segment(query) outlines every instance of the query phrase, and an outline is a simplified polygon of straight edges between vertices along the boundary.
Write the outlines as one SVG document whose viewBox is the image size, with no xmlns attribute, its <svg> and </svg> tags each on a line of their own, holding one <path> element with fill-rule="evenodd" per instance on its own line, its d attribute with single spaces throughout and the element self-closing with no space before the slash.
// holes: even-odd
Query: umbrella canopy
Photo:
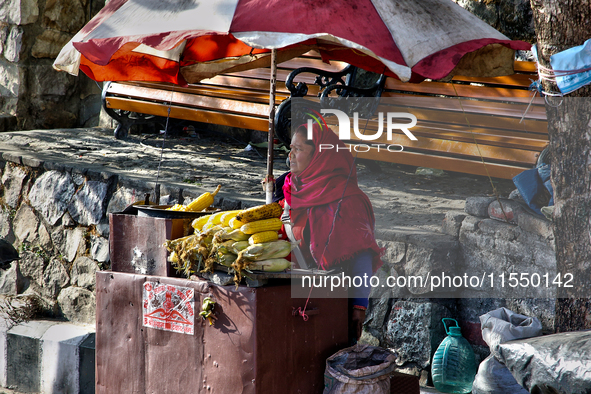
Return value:
<svg viewBox="0 0 591 394">
<path fill-rule="evenodd" d="M 269 66 L 271 49 L 277 49 L 277 62 L 284 61 L 313 49 L 317 50 L 325 61 L 338 60 L 378 73 L 396 77 L 403 81 L 419 81 L 426 78 L 440 79 L 452 73 L 465 75 L 494 76 L 512 73 L 513 49 L 530 49 L 530 44 L 511 40 L 450 0 L 154 0 L 111 0 L 62 50 L 54 63 L 55 68 L 76 75 L 80 69 L 95 81 L 164 81 L 178 84 L 193 83 L 218 74 Z"/>
</svg>

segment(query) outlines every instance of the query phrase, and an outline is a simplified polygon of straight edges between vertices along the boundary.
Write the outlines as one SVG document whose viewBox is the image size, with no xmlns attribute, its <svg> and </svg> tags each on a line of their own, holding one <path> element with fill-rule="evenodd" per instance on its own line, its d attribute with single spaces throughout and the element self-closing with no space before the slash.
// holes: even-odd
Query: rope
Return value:
<svg viewBox="0 0 591 394">
<path fill-rule="evenodd" d="M 487 167 L 483 156 L 480 149 L 479 144 L 478 144 L 466 113 L 462 104 L 462 100 L 459 96 L 455 88 L 455 84 L 451 83 L 452 86 L 456 95 L 459 99 L 460 106 L 466 120 L 469 129 L 481 160 L 488 178 L 491 184 L 492 189 L 496 199 L 499 204 L 504 217 L 507 223 L 510 222 L 505 211 L 500 199 L 498 192 L 494 184 Z"/>
<path fill-rule="evenodd" d="M 161 166 L 163 155 L 164 148 L 167 135 L 169 120 L 170 118 L 171 108 L 173 97 L 174 91 L 171 91 L 171 96 L 167 112 L 167 115 L 162 144 L 159 161 L 158 165 L 156 181 L 155 186 L 155 196 L 159 183 L 159 178 Z M 157 204 L 160 202 L 156 202 Z M 179 202 L 182 203 L 182 201 Z"/>
</svg>

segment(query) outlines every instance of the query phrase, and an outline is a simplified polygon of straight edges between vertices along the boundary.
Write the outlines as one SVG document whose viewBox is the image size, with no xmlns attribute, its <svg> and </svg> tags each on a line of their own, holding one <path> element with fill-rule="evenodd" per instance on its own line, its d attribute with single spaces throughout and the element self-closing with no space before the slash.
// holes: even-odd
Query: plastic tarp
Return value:
<svg viewBox="0 0 591 394">
<path fill-rule="evenodd" d="M 508 342 L 498 346 L 498 359 L 503 362 L 520 384 L 534 394 L 582 394 L 591 393 L 591 331 L 579 331 L 555 334 Z"/>
</svg>

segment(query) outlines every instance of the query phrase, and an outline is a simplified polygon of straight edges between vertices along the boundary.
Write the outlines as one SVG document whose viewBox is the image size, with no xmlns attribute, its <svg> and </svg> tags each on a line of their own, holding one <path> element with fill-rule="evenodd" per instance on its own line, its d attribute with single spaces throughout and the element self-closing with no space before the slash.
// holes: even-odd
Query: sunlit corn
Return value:
<svg viewBox="0 0 591 394">
<path fill-rule="evenodd" d="M 229 224 L 230 220 L 234 218 L 241 210 L 234 210 L 230 211 L 224 211 L 224 213 L 221 217 L 220 220 L 222 225 L 225 226 L 229 226 Z"/>
<path fill-rule="evenodd" d="M 262 232 L 256 233 L 250 236 L 249 241 L 250 245 L 251 245 L 278 240 L 278 235 L 277 231 L 264 231 Z"/>
<path fill-rule="evenodd" d="M 244 225 L 240 228 L 243 233 L 248 234 L 253 234 L 265 231 L 278 231 L 282 226 L 282 221 L 278 218 L 271 218 L 273 219 L 258 220 L 253 222 L 249 222 Z"/>
<path fill-rule="evenodd" d="M 270 204 L 262 205 L 244 210 L 236 216 L 238 220 L 245 223 L 267 219 L 274 218 L 278 218 L 281 216 L 282 210 L 281 206 L 277 203 L 272 203 Z"/>
<path fill-rule="evenodd" d="M 230 220 L 229 225 L 231 227 L 234 229 L 238 229 L 243 225 L 246 223 L 240 221 L 235 217 Z"/>
<path fill-rule="evenodd" d="M 221 188 L 221 185 L 218 186 L 213 193 L 206 192 L 201 195 L 196 199 L 186 206 L 185 211 L 201 211 L 213 204 L 214 198 L 217 194 Z"/>
</svg>

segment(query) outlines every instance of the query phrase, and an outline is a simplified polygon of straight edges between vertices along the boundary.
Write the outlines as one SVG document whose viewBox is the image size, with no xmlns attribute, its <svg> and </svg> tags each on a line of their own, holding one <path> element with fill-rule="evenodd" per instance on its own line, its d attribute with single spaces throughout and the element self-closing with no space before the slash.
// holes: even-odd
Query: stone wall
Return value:
<svg viewBox="0 0 591 394">
<path fill-rule="evenodd" d="M 13 244 L 19 252 L 21 260 L 0 271 L 0 294 L 10 295 L 25 294 L 37 294 L 42 300 L 42 314 L 48 317 L 64 318 L 73 322 L 94 324 L 95 318 L 94 303 L 95 271 L 110 268 L 109 251 L 109 230 L 108 213 L 119 212 L 135 201 L 143 200 L 146 193 L 153 193 L 154 184 L 124 179 L 108 172 L 95 172 L 82 168 L 70 167 L 4 153 L 0 162 L 0 236 Z M 161 203 L 175 203 L 182 190 L 161 185 Z M 242 203 L 228 199 L 217 199 L 216 204 L 225 209 L 239 209 Z M 182 198 L 193 199 L 200 193 L 191 191 L 186 186 Z"/>
<path fill-rule="evenodd" d="M 387 248 L 383 266 L 378 272 L 382 284 L 387 276 L 424 275 L 428 272 L 435 273 L 443 271 L 451 275 L 490 272 L 547 272 L 552 276 L 556 269 L 552 223 L 541 216 L 529 212 L 514 200 L 501 200 L 509 222 L 503 220 L 496 199 L 487 197 L 472 197 L 466 201 L 465 214 L 449 213 L 443 221 L 441 234 L 402 234 L 394 232 L 383 232 L 378 234 L 380 246 Z M 480 316 L 497 308 L 504 307 L 524 315 L 537 317 L 541 322 L 546 333 L 553 332 L 555 299 L 551 297 L 535 297 L 546 295 L 535 293 L 533 286 L 516 298 L 502 292 L 493 299 L 488 290 L 476 291 L 463 290 L 455 294 L 453 298 L 441 298 L 446 295 L 411 285 L 402 288 L 374 288 L 367 313 L 362 342 L 381 346 L 389 349 L 397 355 L 400 370 L 420 375 L 424 384 L 428 383 L 431 360 L 434 352 L 445 336 L 441 319 L 445 317 L 458 319 L 463 334 L 472 345 L 479 361 L 489 355 L 489 350 L 481 335 Z M 494 289 L 499 290 L 498 283 Z"/>
<path fill-rule="evenodd" d="M 1 123 L 0 131 L 45 128 L 72 127 L 98 124 L 98 114 L 100 110 L 100 90 L 94 82 L 84 76 L 76 77 L 53 70 L 52 63 L 61 49 L 86 22 L 104 6 L 104 0 L 2 0 L 0 4 L 0 114 L 11 115 L 15 121 Z"/>
</svg>

